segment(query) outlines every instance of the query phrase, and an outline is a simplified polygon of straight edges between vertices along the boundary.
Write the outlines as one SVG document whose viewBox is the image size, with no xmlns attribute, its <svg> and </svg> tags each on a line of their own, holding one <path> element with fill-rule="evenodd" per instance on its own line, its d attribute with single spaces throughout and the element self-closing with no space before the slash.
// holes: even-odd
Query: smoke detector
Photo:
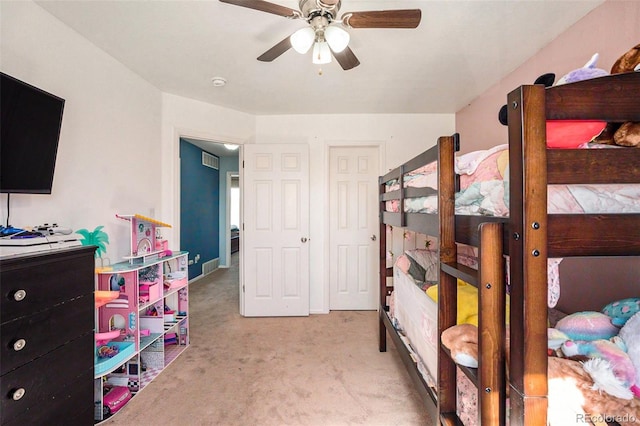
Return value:
<svg viewBox="0 0 640 426">
<path fill-rule="evenodd" d="M 211 80 L 214 87 L 222 87 L 226 85 L 226 79 L 221 77 L 215 77 L 211 79 Z"/>
</svg>

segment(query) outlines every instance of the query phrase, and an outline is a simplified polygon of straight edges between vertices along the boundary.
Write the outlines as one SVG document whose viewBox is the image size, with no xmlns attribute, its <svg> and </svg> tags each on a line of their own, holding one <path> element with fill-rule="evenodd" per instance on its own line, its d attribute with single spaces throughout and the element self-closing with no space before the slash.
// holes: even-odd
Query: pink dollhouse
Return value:
<svg viewBox="0 0 640 426">
<path fill-rule="evenodd" d="M 163 240 L 159 236 L 159 228 L 164 227 L 171 227 L 171 225 L 162 222 L 139 214 L 134 214 L 130 215 L 116 215 L 116 217 L 129 221 L 131 229 L 130 255 L 124 258 L 129 259 L 131 263 L 135 263 L 135 259 L 143 259 L 143 262 L 148 257 L 154 256 L 161 257 L 167 253 L 167 241 Z"/>
</svg>

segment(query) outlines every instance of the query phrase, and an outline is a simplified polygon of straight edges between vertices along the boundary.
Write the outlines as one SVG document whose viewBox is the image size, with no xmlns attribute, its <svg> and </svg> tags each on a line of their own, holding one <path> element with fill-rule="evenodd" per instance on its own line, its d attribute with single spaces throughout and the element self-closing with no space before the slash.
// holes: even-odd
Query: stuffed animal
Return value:
<svg viewBox="0 0 640 426">
<path fill-rule="evenodd" d="M 597 62 L 599 57 L 599 53 L 595 53 L 587 63 L 581 68 L 576 69 L 571 71 L 565 75 L 560 78 L 556 84 L 556 86 L 558 85 L 580 81 L 604 76 L 609 75 L 609 72 L 602 69 L 596 67 Z"/>
<path fill-rule="evenodd" d="M 548 328 L 548 349 L 553 350 L 557 350 L 561 348 L 562 344 L 571 339 L 567 335 L 559 330 L 555 328 Z"/>
<path fill-rule="evenodd" d="M 533 85 L 541 84 L 547 87 L 552 86 L 554 82 L 556 77 L 554 73 L 547 73 L 540 76 L 534 81 Z M 508 125 L 507 111 L 507 105 L 503 105 L 499 110 L 498 119 L 500 123 L 504 125 Z"/>
<path fill-rule="evenodd" d="M 635 424 L 640 418 L 640 399 L 635 398 L 628 400 L 617 398 L 593 388 L 593 381 L 580 363 L 573 360 L 555 357 L 548 357 L 548 425 L 581 425 L 592 424 L 589 420 L 598 419 L 609 419 L 614 420 L 621 424 Z"/>
<path fill-rule="evenodd" d="M 592 141 L 597 143 L 617 145 L 631 147 L 640 147 L 640 122 L 611 123 L 610 121 L 606 126 Z M 637 44 L 621 56 L 613 65 L 611 69 L 611 74 L 615 74 L 627 72 L 640 71 L 640 44 Z"/>
<path fill-rule="evenodd" d="M 547 146 L 550 148 L 561 148 L 568 149 L 577 148 L 588 142 L 605 128 L 607 123 L 599 120 L 551 120 L 546 123 Z M 555 86 L 586 80 L 609 75 L 609 72 L 596 67 L 599 56 L 596 52 L 585 65 L 569 72 L 563 76 L 556 82 Z"/>
<path fill-rule="evenodd" d="M 596 135 L 600 134 L 606 126 L 607 122 L 596 120 L 549 120 L 546 124 L 546 143 L 548 148 L 570 149 L 577 148 L 581 145 L 588 143 Z M 587 63 L 582 67 L 571 71 L 560 78 L 556 85 L 571 83 L 583 80 L 604 76 L 610 74 L 606 71 L 595 67 L 599 56 L 596 52 Z M 546 87 L 552 86 L 555 79 L 555 74 L 550 73 L 539 76 L 533 84 L 542 84 Z M 503 125 L 507 125 L 507 108 L 505 104 L 499 111 L 499 120 Z"/>
<path fill-rule="evenodd" d="M 584 363 L 584 369 L 592 378 L 594 382 L 594 389 L 600 389 L 615 397 L 626 399 L 633 399 L 633 394 L 630 388 L 635 385 L 635 368 L 629 356 L 624 349 L 611 341 L 607 340 L 581 341 L 573 341 L 569 340 L 562 344 L 562 352 L 567 357 L 571 357 L 583 355 L 590 359 Z"/>
<path fill-rule="evenodd" d="M 558 321 L 555 328 L 567 335 L 569 339 L 580 341 L 589 341 L 602 339 L 607 340 L 618 334 L 619 329 L 612 324 L 610 317 L 602 313 L 593 311 L 583 311 L 568 315 Z"/>
<path fill-rule="evenodd" d="M 457 281 L 457 317 L 456 324 L 462 324 L 464 323 L 478 326 L 478 289 L 475 287 L 459 279 Z M 430 298 L 436 302 L 438 302 L 438 284 L 430 287 L 426 290 L 426 293 Z"/>
<path fill-rule="evenodd" d="M 627 320 L 625 324 L 620 331 L 618 337 L 623 341 L 626 346 L 627 352 L 635 368 L 635 385 L 630 388 L 637 398 L 640 398 L 640 313 L 637 313 Z"/>
<path fill-rule="evenodd" d="M 472 368 L 478 368 L 478 330 L 477 326 L 470 324 L 460 324 L 448 328 L 442 332 L 441 337 L 442 344 L 450 351 L 451 357 L 457 364 Z"/>
<path fill-rule="evenodd" d="M 608 304 L 602 309 L 602 313 L 610 317 L 613 324 L 618 327 L 623 327 L 629 318 L 630 318 L 638 312 L 640 312 L 640 298 L 634 297 L 615 301 Z"/>
</svg>

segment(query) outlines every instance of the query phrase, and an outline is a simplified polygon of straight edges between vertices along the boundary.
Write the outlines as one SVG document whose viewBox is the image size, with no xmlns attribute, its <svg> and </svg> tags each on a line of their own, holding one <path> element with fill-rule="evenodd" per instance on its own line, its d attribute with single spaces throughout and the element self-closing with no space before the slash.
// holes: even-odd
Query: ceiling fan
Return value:
<svg viewBox="0 0 640 426">
<path fill-rule="evenodd" d="M 292 19 L 304 19 L 309 26 L 301 29 L 281 41 L 258 57 L 259 61 L 270 62 L 277 58 L 291 48 L 300 53 L 305 53 L 313 47 L 313 63 L 322 64 L 330 62 L 332 54 L 344 70 L 351 69 L 361 64 L 348 45 L 350 37 L 345 28 L 416 28 L 421 20 L 421 9 L 415 9 L 349 12 L 336 19 L 341 6 L 341 0 L 299 0 L 299 11 L 284 6 L 261 0 L 219 0 L 222 2 L 270 13 Z"/>
</svg>

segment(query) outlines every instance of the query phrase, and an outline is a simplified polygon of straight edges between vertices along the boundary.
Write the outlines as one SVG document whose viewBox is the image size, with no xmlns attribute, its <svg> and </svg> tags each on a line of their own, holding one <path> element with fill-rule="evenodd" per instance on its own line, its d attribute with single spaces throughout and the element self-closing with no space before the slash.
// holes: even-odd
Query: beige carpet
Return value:
<svg viewBox="0 0 640 426">
<path fill-rule="evenodd" d="M 125 408 L 103 424 L 110 425 L 281 425 L 309 426 L 324 425 L 426 425 L 429 418 L 389 338 L 387 353 L 378 352 L 377 313 L 372 311 L 334 311 L 329 314 L 297 318 L 244 318 L 238 314 L 238 267 L 236 254 L 232 268 L 220 270 L 190 285 L 190 346 L 150 384 L 131 400 Z"/>
</svg>

